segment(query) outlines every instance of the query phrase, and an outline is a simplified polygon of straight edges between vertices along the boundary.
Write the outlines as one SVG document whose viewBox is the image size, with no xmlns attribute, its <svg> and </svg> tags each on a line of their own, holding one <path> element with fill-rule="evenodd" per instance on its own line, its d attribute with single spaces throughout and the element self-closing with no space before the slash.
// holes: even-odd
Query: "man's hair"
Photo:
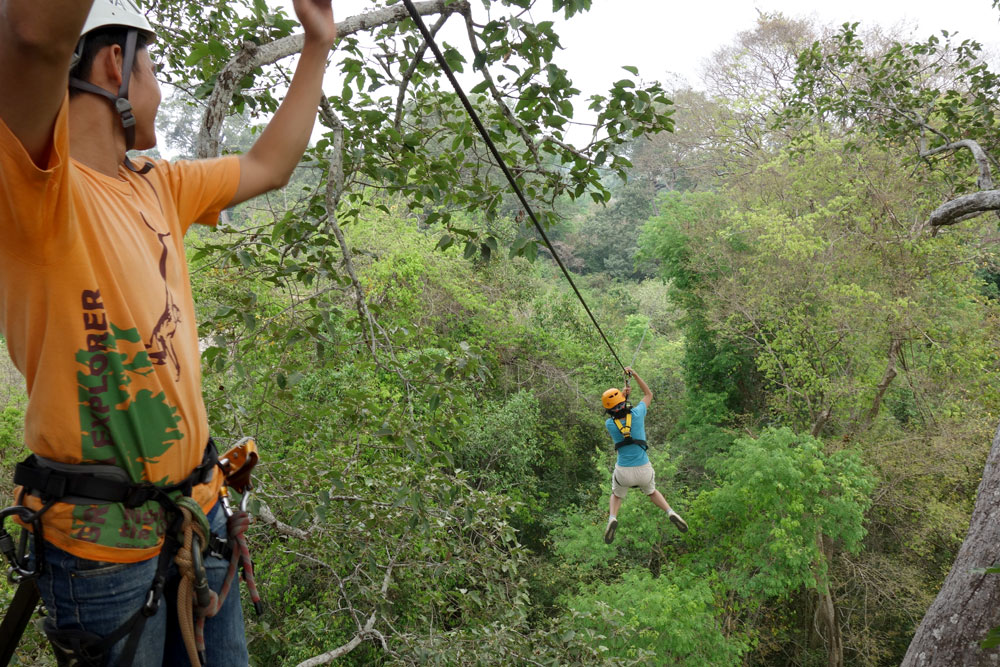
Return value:
<svg viewBox="0 0 1000 667">
<path fill-rule="evenodd" d="M 608 409 L 606 412 L 614 418 L 615 418 L 628 412 L 630 408 L 629 404 L 624 401 L 612 409 Z"/>
<path fill-rule="evenodd" d="M 92 70 L 94 60 L 98 52 L 105 47 L 116 44 L 120 46 L 124 53 L 126 46 L 126 38 L 130 28 L 122 26 L 106 26 L 89 32 L 83 37 L 84 41 L 83 51 L 79 60 L 70 72 L 70 76 L 84 81 L 88 80 Z M 140 51 L 148 45 L 148 36 L 141 31 L 138 31 L 134 59 L 132 65 L 135 72 L 135 61 Z M 69 91 L 71 97 L 85 91 L 70 87 Z"/>
</svg>

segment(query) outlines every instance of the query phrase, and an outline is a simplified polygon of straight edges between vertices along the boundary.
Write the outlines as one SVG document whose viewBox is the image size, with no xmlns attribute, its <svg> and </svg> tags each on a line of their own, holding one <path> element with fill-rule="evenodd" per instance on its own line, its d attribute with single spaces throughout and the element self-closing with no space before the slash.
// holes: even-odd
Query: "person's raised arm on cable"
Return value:
<svg viewBox="0 0 1000 667">
<path fill-rule="evenodd" d="M 286 185 L 303 154 L 309 140 L 322 94 L 322 82 L 328 54 L 338 35 L 330 0 L 293 0 L 295 12 L 304 29 L 305 37 L 304 45 L 288 91 L 271 121 L 249 151 L 240 157 L 240 183 L 229 206 L 233 206 L 253 197 Z"/>
</svg>

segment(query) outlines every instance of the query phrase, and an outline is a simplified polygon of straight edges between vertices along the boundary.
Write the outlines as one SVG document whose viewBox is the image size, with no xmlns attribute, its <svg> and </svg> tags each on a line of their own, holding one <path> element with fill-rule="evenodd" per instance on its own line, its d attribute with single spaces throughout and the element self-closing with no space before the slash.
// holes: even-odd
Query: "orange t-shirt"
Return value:
<svg viewBox="0 0 1000 667">
<path fill-rule="evenodd" d="M 59 462 L 114 464 L 126 470 L 133 481 L 165 485 L 182 481 L 201 462 L 209 433 L 201 389 L 200 352 L 182 235 L 193 222 L 213 224 L 238 187 L 239 165 L 237 158 L 174 162 L 154 161 L 155 167 L 142 177 L 120 166 L 117 178 L 107 176 L 69 158 L 68 96 L 57 117 L 47 169 L 37 168 L 10 129 L 0 119 L 0 327 L 13 362 L 26 379 L 29 399 L 25 421 L 25 444 L 36 454 Z M 86 505 L 55 504 L 44 516 L 45 539 L 80 558 L 116 562 L 136 562 L 156 555 L 166 526 L 161 506 L 153 501 L 131 511 L 120 504 Z M 222 475 L 216 474 L 210 483 L 195 488 L 194 497 L 207 512 L 217 500 Z M 38 508 L 39 499 L 27 496 L 24 503 Z"/>
</svg>

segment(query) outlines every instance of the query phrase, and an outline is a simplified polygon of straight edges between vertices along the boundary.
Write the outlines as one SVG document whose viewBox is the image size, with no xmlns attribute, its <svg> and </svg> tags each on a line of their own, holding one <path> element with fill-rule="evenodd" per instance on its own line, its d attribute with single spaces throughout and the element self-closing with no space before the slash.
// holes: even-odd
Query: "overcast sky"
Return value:
<svg viewBox="0 0 1000 667">
<path fill-rule="evenodd" d="M 625 65 L 637 66 L 644 81 L 657 80 L 671 88 L 680 82 L 702 89 L 700 76 L 703 64 L 717 49 L 731 44 L 739 32 L 754 29 L 760 12 L 810 19 L 820 25 L 838 26 L 846 22 L 861 21 L 862 27 L 878 25 L 899 30 L 917 40 L 944 30 L 979 41 L 992 53 L 1000 53 L 1000 11 L 993 9 L 990 0 L 680 0 L 593 0 L 591 9 L 566 20 L 560 13 L 555 18 L 563 49 L 556 62 L 568 70 L 570 78 L 585 96 L 606 92 L 614 81 L 629 75 L 620 68 Z M 464 26 L 456 20 L 437 36 L 461 50 L 471 62 Z M 363 12 L 372 5 L 368 0 L 334 0 L 335 17 L 339 20 Z M 549 0 L 539 1 L 533 17 L 537 21 L 553 18 Z M 326 92 L 336 94 L 339 76 L 332 70 L 327 79 Z M 468 72 L 459 78 L 466 90 L 479 82 L 479 77 Z M 586 103 L 577 106 L 577 120 L 588 121 Z M 473 0 L 475 16 L 486 18 L 481 2 Z M 291 3 L 287 0 L 269 0 L 284 5 L 292 16 Z"/>
<path fill-rule="evenodd" d="M 865 25 L 899 26 L 918 40 L 944 29 L 978 41 L 997 50 L 1000 46 L 1000 11 L 994 10 L 990 0 L 738 0 L 710 0 L 675 2 L 664 0 L 593 0 L 592 9 L 567 21 L 560 31 L 574 82 L 585 78 L 600 88 L 622 77 L 619 64 L 637 65 L 645 78 L 663 80 L 670 73 L 678 74 L 695 88 L 700 88 L 699 75 L 703 61 L 719 48 L 730 44 L 738 32 L 754 29 L 759 12 L 780 12 L 790 17 L 814 19 L 818 24 L 838 26 L 846 22 L 858 21 Z"/>
<path fill-rule="evenodd" d="M 621 65 L 635 65 L 645 79 L 667 80 L 671 74 L 679 75 L 695 88 L 700 87 L 699 74 L 703 61 L 719 48 L 728 45 L 740 31 L 753 29 L 759 12 L 780 12 L 792 17 L 815 19 L 820 24 L 838 26 L 847 21 L 859 21 L 863 24 L 903 28 L 907 34 L 922 38 L 945 29 L 972 38 L 1000 52 L 1000 11 L 993 10 L 991 0 L 687 0 L 673 2 L 667 0 L 593 0 L 592 9 L 565 21 L 559 15 L 557 27 L 565 51 L 558 58 L 579 88 L 588 94 L 606 90 L 612 82 L 622 78 Z M 366 0 L 334 0 L 335 15 L 339 19 L 359 13 L 372 5 Z M 464 30 L 447 39 L 461 49 Z M 535 12 L 535 20 L 549 19 L 549 12 Z M 474 0 L 473 7 L 478 16 L 484 15 L 481 4 Z M 543 0 L 537 6 L 547 9 L 552 5 Z M 290 10 L 290 2 L 280 0 Z"/>
</svg>

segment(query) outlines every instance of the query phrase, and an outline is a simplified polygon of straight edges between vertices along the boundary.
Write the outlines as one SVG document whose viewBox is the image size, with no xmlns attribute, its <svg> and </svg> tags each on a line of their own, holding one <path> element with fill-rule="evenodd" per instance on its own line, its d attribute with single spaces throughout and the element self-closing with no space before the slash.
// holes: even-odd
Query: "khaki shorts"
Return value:
<svg viewBox="0 0 1000 667">
<path fill-rule="evenodd" d="M 626 498 L 629 488 L 638 487 L 646 496 L 655 492 L 655 473 L 651 463 L 647 463 L 640 466 L 628 467 L 615 467 L 612 480 L 612 493 L 622 499 Z"/>
</svg>

